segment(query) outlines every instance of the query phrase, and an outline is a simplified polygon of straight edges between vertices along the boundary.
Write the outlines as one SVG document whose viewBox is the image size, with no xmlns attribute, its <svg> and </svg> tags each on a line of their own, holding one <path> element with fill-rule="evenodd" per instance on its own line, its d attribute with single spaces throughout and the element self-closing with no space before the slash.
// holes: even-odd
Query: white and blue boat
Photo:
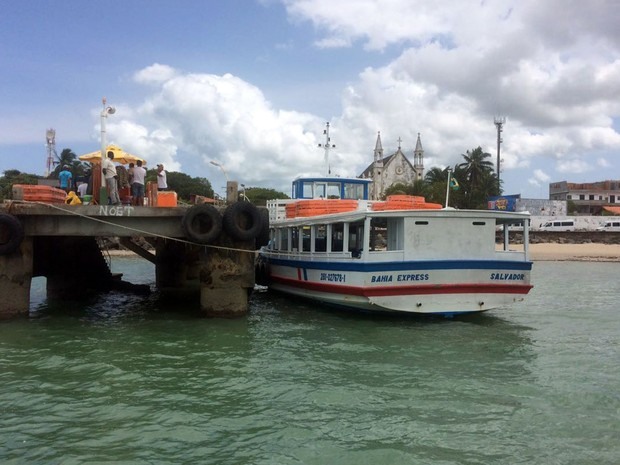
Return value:
<svg viewBox="0 0 620 465">
<path fill-rule="evenodd" d="M 532 264 L 528 257 L 529 213 L 488 210 L 459 210 L 426 203 L 422 197 L 392 196 L 385 201 L 368 200 L 369 179 L 326 177 L 297 178 L 293 183 L 292 199 L 269 201 L 268 206 L 270 217 L 270 242 L 259 251 L 265 282 L 270 289 L 326 303 L 365 311 L 428 314 L 457 314 L 486 311 L 522 300 L 532 287 L 530 280 Z M 522 228 L 520 244 L 512 244 L 508 224 Z"/>
</svg>

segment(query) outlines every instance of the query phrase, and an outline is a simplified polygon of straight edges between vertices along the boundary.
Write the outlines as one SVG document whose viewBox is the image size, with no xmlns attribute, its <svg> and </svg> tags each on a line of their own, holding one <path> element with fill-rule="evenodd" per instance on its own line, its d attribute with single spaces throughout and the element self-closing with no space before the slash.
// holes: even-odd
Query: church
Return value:
<svg viewBox="0 0 620 465">
<path fill-rule="evenodd" d="M 369 191 L 369 198 L 373 200 L 378 200 L 382 199 L 386 189 L 395 183 L 410 184 L 423 179 L 424 172 L 423 159 L 423 150 L 419 132 L 418 135 L 416 145 L 413 155 L 413 165 L 409 160 L 401 148 L 401 138 L 398 139 L 398 148 L 396 152 L 391 155 L 384 157 L 380 134 L 378 134 L 374 152 L 374 160 L 358 177 L 372 180 Z"/>
</svg>

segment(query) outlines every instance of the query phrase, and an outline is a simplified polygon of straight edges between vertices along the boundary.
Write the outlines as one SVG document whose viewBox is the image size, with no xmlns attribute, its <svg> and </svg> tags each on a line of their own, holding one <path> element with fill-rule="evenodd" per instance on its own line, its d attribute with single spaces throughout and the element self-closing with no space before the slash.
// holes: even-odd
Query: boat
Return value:
<svg viewBox="0 0 620 465">
<path fill-rule="evenodd" d="M 374 312 L 453 315 L 485 311 L 521 301 L 533 287 L 530 283 L 532 265 L 528 252 L 529 213 L 489 210 L 462 210 L 427 202 L 421 197 L 398 195 L 379 201 L 368 200 L 370 179 L 328 177 L 300 177 L 292 182 L 292 199 L 267 201 L 270 231 L 268 244 L 260 249 L 257 269 L 260 280 L 272 290 L 352 309 Z M 514 244 L 515 234 L 510 235 L 508 225 L 520 227 L 522 244 Z"/>
</svg>

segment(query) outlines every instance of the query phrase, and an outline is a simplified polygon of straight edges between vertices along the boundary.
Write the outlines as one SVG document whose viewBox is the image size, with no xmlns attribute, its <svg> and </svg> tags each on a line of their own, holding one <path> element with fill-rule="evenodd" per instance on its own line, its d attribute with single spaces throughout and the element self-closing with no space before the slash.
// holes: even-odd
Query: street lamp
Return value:
<svg viewBox="0 0 620 465">
<path fill-rule="evenodd" d="M 101 121 L 100 125 L 101 129 L 101 183 L 99 201 L 100 205 L 104 204 L 104 199 L 107 199 L 107 192 L 105 182 L 105 176 L 103 170 L 103 163 L 106 157 L 106 150 L 107 146 L 106 135 L 106 122 L 107 116 L 115 113 L 115 108 L 111 106 L 106 106 L 107 101 L 104 96 L 102 100 L 103 108 L 100 115 L 101 117 Z"/>
<path fill-rule="evenodd" d="M 217 162 L 212 160 L 213 161 L 210 161 L 211 164 L 220 168 L 224 175 L 227 182 L 228 184 L 229 179 L 226 170 L 225 170 L 223 165 Z"/>
</svg>

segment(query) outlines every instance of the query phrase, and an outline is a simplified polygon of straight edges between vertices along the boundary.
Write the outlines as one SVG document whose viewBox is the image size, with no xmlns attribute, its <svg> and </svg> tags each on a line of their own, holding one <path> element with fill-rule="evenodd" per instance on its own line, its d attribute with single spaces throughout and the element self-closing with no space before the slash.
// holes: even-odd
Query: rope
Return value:
<svg viewBox="0 0 620 465">
<path fill-rule="evenodd" d="M 54 209 L 62 211 L 69 214 L 97 222 L 121 228 L 147 236 L 151 236 L 186 244 L 208 248 L 217 249 L 228 251 L 251 253 L 255 255 L 256 251 L 252 250 L 212 245 L 198 243 L 184 239 L 167 236 L 126 226 L 86 215 L 61 207 L 58 205 L 34 201 L 16 201 L 12 200 L 11 203 L 21 203 L 42 205 Z"/>
</svg>

